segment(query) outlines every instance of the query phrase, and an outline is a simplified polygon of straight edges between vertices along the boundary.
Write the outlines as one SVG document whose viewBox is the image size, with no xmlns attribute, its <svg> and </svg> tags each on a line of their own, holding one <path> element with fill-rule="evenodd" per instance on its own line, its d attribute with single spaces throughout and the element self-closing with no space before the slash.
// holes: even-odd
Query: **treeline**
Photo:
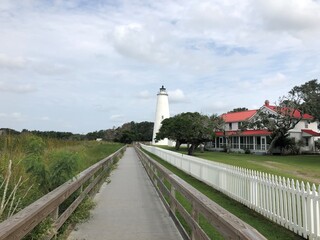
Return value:
<svg viewBox="0 0 320 240">
<path fill-rule="evenodd" d="M 131 122 L 123 124 L 121 127 L 104 130 L 97 131 L 88 133 L 86 136 L 88 140 L 101 139 L 108 141 L 111 141 L 125 143 L 130 143 L 134 141 L 151 141 L 152 139 L 153 129 L 154 123 L 145 121 L 144 122 L 136 123 L 132 120 Z"/>
<path fill-rule="evenodd" d="M 30 130 L 24 129 L 20 132 L 12 129 L 6 128 L 0 128 L 0 135 L 17 135 L 27 133 L 37 136 L 45 138 L 52 138 L 64 140 L 93 140 L 100 139 L 105 141 L 125 143 L 130 143 L 133 141 L 151 141 L 153 132 L 153 122 L 148 122 L 146 121 L 138 123 L 132 121 L 122 125 L 121 127 L 114 127 L 111 129 L 102 130 L 86 133 L 88 134 L 75 134 L 71 132 L 47 131 Z"/>
</svg>

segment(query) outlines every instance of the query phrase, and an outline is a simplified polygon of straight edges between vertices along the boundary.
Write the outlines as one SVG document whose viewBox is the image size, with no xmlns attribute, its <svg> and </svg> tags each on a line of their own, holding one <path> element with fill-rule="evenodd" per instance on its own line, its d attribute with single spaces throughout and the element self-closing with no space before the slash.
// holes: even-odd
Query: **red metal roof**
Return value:
<svg viewBox="0 0 320 240">
<path fill-rule="evenodd" d="M 246 110 L 248 111 L 235 112 L 222 114 L 222 117 L 224 121 L 228 123 L 229 122 L 238 122 L 245 121 L 252 117 L 252 116 L 256 114 L 257 110 Z"/>
<path fill-rule="evenodd" d="M 282 108 L 281 111 L 283 113 L 293 113 L 293 117 L 299 119 L 301 116 L 301 112 L 299 110 L 295 110 L 293 111 L 292 109 L 286 108 Z M 303 119 L 312 120 L 313 118 L 314 117 L 309 114 L 303 114 L 302 117 Z M 276 112 L 277 112 L 276 106 L 267 105 L 263 105 L 266 107 Z"/>
<path fill-rule="evenodd" d="M 267 136 L 271 135 L 271 132 L 267 130 L 246 130 L 244 131 L 226 131 L 226 135 L 229 136 L 261 136 Z M 224 136 L 223 132 L 221 131 L 217 131 L 219 132 L 215 132 L 216 136 Z"/>
<path fill-rule="evenodd" d="M 256 114 L 258 110 L 249 110 L 245 111 L 237 112 L 226 113 L 221 115 L 221 116 L 226 123 L 246 121 L 252 117 Z M 292 114 L 294 118 L 300 118 L 300 116 L 301 112 L 298 110 L 293 111 L 288 108 L 282 108 L 281 111 L 282 113 L 286 113 L 287 112 Z M 303 119 L 312 120 L 313 118 L 314 117 L 309 114 L 303 114 Z M 267 104 L 268 105 L 263 105 L 273 111 L 277 112 L 276 106 L 274 106 Z"/>
<path fill-rule="evenodd" d="M 313 136 L 320 136 L 320 133 L 314 131 L 309 129 L 302 129 L 301 131 Z"/>
</svg>

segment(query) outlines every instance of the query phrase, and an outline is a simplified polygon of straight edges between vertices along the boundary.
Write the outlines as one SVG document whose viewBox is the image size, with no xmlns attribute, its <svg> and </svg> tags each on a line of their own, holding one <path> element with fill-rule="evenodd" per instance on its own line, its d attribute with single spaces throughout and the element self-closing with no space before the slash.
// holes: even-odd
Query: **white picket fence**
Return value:
<svg viewBox="0 0 320 240">
<path fill-rule="evenodd" d="M 320 185 L 316 188 L 315 184 L 311 185 L 307 183 L 296 181 L 256 171 L 214 162 L 182 154 L 170 151 L 152 146 L 142 145 L 144 149 L 156 155 L 180 169 L 220 191 L 256 211 L 275 222 L 306 238 L 320 240 Z"/>
</svg>

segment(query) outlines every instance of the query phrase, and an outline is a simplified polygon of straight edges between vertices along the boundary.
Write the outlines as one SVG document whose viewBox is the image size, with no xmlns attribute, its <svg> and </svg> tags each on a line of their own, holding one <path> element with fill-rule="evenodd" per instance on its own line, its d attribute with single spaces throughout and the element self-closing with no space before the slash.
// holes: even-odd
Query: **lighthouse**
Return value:
<svg viewBox="0 0 320 240">
<path fill-rule="evenodd" d="M 160 89 L 160 90 L 157 95 L 157 99 L 156 112 L 154 125 L 152 141 L 152 144 L 161 145 L 168 145 L 169 143 L 168 139 L 163 139 L 157 142 L 155 140 L 156 134 L 158 133 L 161 126 L 161 122 L 165 119 L 170 117 L 169 112 L 169 106 L 168 95 L 166 89 L 163 85 Z"/>
</svg>

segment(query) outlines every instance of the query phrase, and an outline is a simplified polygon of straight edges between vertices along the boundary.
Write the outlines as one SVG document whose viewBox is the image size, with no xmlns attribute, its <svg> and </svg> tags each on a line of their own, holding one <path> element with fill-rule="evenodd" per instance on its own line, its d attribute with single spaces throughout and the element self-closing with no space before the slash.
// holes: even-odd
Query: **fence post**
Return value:
<svg viewBox="0 0 320 240">
<path fill-rule="evenodd" d="M 170 199 L 171 197 L 171 202 L 170 207 L 173 214 L 175 214 L 176 208 L 176 190 L 174 186 L 172 184 L 171 187 L 170 194 L 171 192 L 170 196 L 171 195 Z"/>
<path fill-rule="evenodd" d="M 196 207 L 195 203 L 193 201 L 192 206 L 191 217 L 196 221 L 194 222 L 199 223 L 199 212 L 197 208 Z M 197 232 L 195 227 L 194 229 L 193 227 L 191 235 L 191 240 L 197 240 L 198 238 Z"/>
</svg>

